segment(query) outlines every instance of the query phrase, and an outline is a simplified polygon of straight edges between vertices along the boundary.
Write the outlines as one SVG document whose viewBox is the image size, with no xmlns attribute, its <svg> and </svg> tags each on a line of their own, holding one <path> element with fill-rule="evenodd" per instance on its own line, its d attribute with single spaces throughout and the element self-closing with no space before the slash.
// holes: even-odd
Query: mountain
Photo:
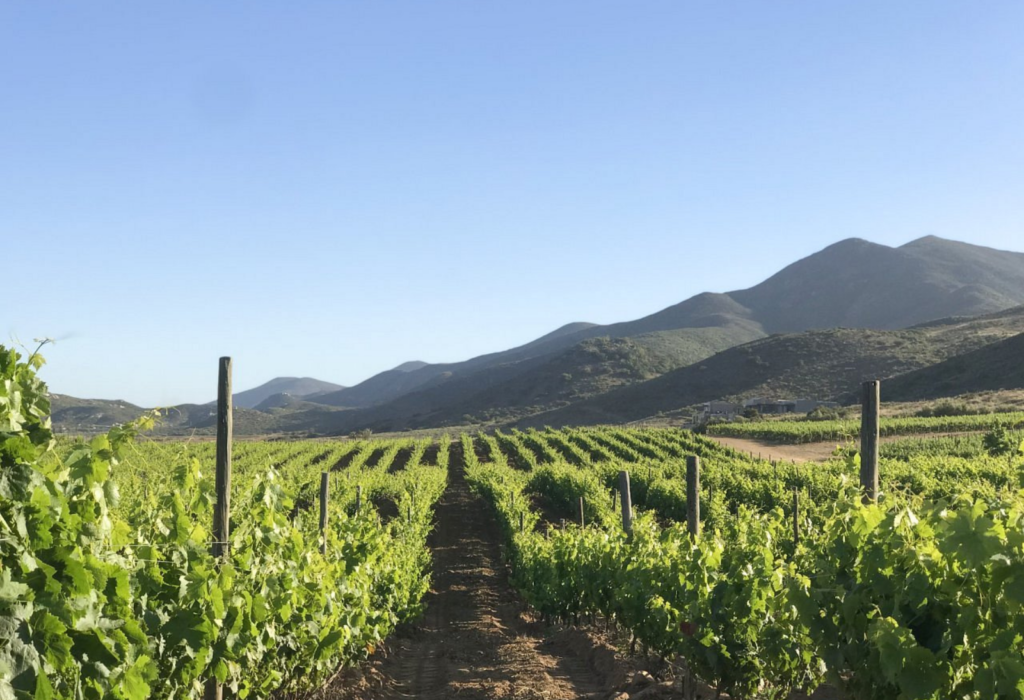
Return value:
<svg viewBox="0 0 1024 700">
<path fill-rule="evenodd" d="M 1024 334 L 1019 334 L 1003 341 L 991 344 L 976 350 L 955 356 L 935 365 L 901 375 L 885 385 L 885 394 L 891 401 L 911 401 L 958 396 L 969 393 L 1010 389 L 1024 389 Z"/>
<path fill-rule="evenodd" d="M 339 385 L 311 378 L 277 377 L 255 388 L 233 394 L 234 405 L 241 408 L 255 408 L 269 397 L 279 394 L 286 394 L 293 397 L 304 398 L 336 391 L 344 389 Z"/>
<path fill-rule="evenodd" d="M 456 363 L 422 365 L 407 372 L 397 368 L 377 375 L 353 387 L 320 396 L 315 401 L 329 405 L 362 408 L 381 405 L 413 392 L 424 390 L 495 367 L 553 355 L 594 337 L 631 338 L 664 332 L 674 333 L 686 343 L 703 345 L 710 353 L 773 333 L 840 327 L 898 329 L 940 318 L 985 314 L 1024 303 L 1024 254 L 1001 251 L 928 236 L 896 248 L 854 238 L 838 242 L 787 267 L 752 288 L 726 293 L 703 293 L 640 319 L 607 325 L 572 323 L 522 346 Z M 701 358 L 680 352 L 678 367 Z M 711 328 L 726 332 L 716 338 Z"/>
<path fill-rule="evenodd" d="M 896 248 L 857 239 L 845 239 L 790 265 L 749 289 L 723 293 L 706 292 L 641 318 L 612 324 L 570 323 L 526 344 L 454 363 L 407 362 L 348 388 L 281 384 L 314 380 L 279 379 L 236 396 L 236 406 L 260 408 L 265 417 L 252 419 L 253 424 L 340 433 L 367 428 L 377 431 L 465 424 L 508 424 L 527 421 L 625 420 L 678 409 L 711 399 L 760 393 L 806 394 L 821 398 L 841 395 L 862 373 L 892 375 L 919 369 L 1010 336 L 1016 311 L 999 320 L 992 314 L 1024 304 L 1024 255 L 927 236 Z M 980 315 L 988 319 L 978 325 L 969 320 Z"/>
<path fill-rule="evenodd" d="M 729 295 L 749 310 L 767 332 L 795 332 L 817 328 L 846 327 L 885 329 L 901 328 L 942 317 L 976 315 L 991 312 L 1024 303 L 1024 254 L 1005 252 L 929 236 L 914 241 L 896 249 L 858 239 L 844 240 L 789 266 L 760 284 Z"/>
<path fill-rule="evenodd" d="M 340 430 L 353 426 L 421 424 L 435 420 L 452 421 L 459 417 L 488 420 L 508 420 L 556 408 L 698 362 L 724 349 L 774 334 L 843 327 L 890 330 L 950 317 L 986 314 L 1024 303 L 1024 254 L 1001 251 L 927 236 L 895 249 L 860 239 L 843 240 L 789 266 L 749 289 L 725 293 L 703 293 L 638 320 L 605 325 L 569 324 L 525 345 L 455 363 L 422 365 L 411 371 L 389 370 L 350 388 L 313 398 L 317 403 L 366 410 L 338 417 Z M 617 347 L 614 360 L 595 366 L 582 343 L 600 338 L 632 340 Z M 562 376 L 595 378 L 573 391 Z"/>
</svg>

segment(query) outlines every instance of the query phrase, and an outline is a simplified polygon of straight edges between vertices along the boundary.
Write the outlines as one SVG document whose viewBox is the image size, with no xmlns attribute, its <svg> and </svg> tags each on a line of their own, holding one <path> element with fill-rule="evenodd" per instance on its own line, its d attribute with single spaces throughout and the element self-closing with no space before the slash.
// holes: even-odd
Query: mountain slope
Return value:
<svg viewBox="0 0 1024 700">
<path fill-rule="evenodd" d="M 241 408 L 255 408 L 261 403 L 270 397 L 279 394 L 285 394 L 295 397 L 305 397 L 337 391 L 343 388 L 339 385 L 311 378 L 278 377 L 252 389 L 233 394 L 234 405 Z"/>
<path fill-rule="evenodd" d="M 898 401 L 913 401 L 937 398 L 951 397 L 974 392 L 1010 389 L 1024 389 L 1024 332 L 1002 341 L 953 357 L 935 365 L 904 374 L 887 383 L 885 389 L 887 398 Z"/>
<path fill-rule="evenodd" d="M 108 429 L 115 425 L 125 423 L 140 417 L 146 410 L 124 401 L 91 399 L 82 399 L 60 394 L 51 394 L 51 420 L 57 432 L 92 432 Z"/>
<path fill-rule="evenodd" d="M 654 379 L 622 388 L 557 410 L 530 416 L 521 425 L 553 425 L 627 422 L 674 411 L 716 399 L 775 398 L 805 397 L 851 401 L 863 379 L 889 378 L 939 363 L 966 352 L 981 351 L 993 342 L 1024 331 L 1024 305 L 1013 310 L 973 319 L 951 319 L 905 330 L 881 331 L 858 329 L 837 329 L 778 335 L 731 348 L 704 361 L 665 374 Z M 886 382 L 886 397 L 896 398 L 892 391 L 893 383 Z"/>
<path fill-rule="evenodd" d="M 380 405 L 336 414 L 329 432 L 345 433 L 366 427 L 376 431 L 452 425 L 481 421 L 504 421 L 565 405 L 615 388 L 647 379 L 674 368 L 700 360 L 720 350 L 759 336 L 743 327 L 686 329 L 651 333 L 630 338 L 600 338 L 588 339 L 557 352 L 489 367 L 461 375 L 453 374 Z"/>
</svg>

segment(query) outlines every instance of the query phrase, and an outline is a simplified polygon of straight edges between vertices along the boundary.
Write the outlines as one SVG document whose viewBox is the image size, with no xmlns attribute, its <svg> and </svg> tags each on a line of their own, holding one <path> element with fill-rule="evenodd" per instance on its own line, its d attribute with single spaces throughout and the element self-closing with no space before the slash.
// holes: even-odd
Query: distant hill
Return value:
<svg viewBox="0 0 1024 700">
<path fill-rule="evenodd" d="M 134 420 L 144 413 L 144 409 L 124 401 L 92 399 L 81 399 L 61 394 L 51 394 L 51 420 L 56 429 L 61 432 L 94 432 L 108 429 L 113 426 Z"/>
<path fill-rule="evenodd" d="M 422 361 L 408 361 L 394 368 L 394 371 L 403 372 L 411 372 L 426 366 L 429 364 Z"/>
<path fill-rule="evenodd" d="M 938 364 L 901 375 L 886 384 L 884 393 L 890 400 L 911 401 L 959 396 L 968 393 L 1009 389 L 1024 389 L 1024 333 L 948 359 Z"/>
<path fill-rule="evenodd" d="M 338 391 L 345 388 L 339 385 L 311 378 L 277 377 L 255 388 L 233 394 L 233 405 L 242 408 L 255 408 L 269 397 L 279 394 L 286 394 L 293 397 L 302 398 Z"/>
</svg>

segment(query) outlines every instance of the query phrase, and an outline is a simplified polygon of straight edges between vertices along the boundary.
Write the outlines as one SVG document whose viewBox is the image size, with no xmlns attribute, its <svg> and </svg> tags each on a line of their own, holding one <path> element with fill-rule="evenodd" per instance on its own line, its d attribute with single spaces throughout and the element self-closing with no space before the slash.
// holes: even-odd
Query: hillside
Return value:
<svg viewBox="0 0 1024 700">
<path fill-rule="evenodd" d="M 92 399 L 82 399 L 60 394 L 51 394 L 51 420 L 57 432 L 94 432 L 108 429 L 114 425 L 121 424 L 136 419 L 144 413 L 144 409 L 124 401 Z"/>
<path fill-rule="evenodd" d="M 645 380 L 676 367 L 692 363 L 750 338 L 745 329 L 707 328 L 660 332 L 629 338 L 598 338 L 585 340 L 559 352 L 486 368 L 461 376 L 449 376 L 378 406 L 335 414 L 326 428 L 329 432 L 342 433 L 368 428 L 378 432 L 482 422 L 502 422 L 558 407 L 626 385 Z"/>
<path fill-rule="evenodd" d="M 895 401 L 913 401 L 958 396 L 968 393 L 1012 389 L 1024 389 L 1024 333 L 1004 340 L 948 359 L 938 364 L 899 376 L 886 384 L 886 396 Z"/>
<path fill-rule="evenodd" d="M 984 352 L 993 341 L 1024 332 L 1024 306 L 1012 310 L 973 319 L 953 319 L 898 331 L 840 329 L 776 335 L 726 350 L 700 363 L 678 369 L 648 381 L 623 388 L 556 410 L 532 416 L 521 422 L 522 426 L 629 422 L 675 411 L 716 399 L 741 399 L 763 396 L 771 399 L 804 397 L 852 402 L 861 381 L 871 378 L 889 378 L 943 362 L 964 353 Z M 886 382 L 886 396 L 896 401 L 895 381 Z"/>
<path fill-rule="evenodd" d="M 234 405 L 240 408 L 255 408 L 270 397 L 279 394 L 285 394 L 292 397 L 301 398 L 325 394 L 343 389 L 340 385 L 311 378 L 283 377 L 278 377 L 252 389 L 233 394 Z"/>
</svg>

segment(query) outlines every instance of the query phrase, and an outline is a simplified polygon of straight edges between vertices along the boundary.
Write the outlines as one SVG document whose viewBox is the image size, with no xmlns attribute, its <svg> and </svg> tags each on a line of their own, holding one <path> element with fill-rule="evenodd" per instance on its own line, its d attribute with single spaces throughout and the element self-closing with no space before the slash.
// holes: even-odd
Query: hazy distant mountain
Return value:
<svg viewBox="0 0 1024 700">
<path fill-rule="evenodd" d="M 298 398 L 304 398 L 336 391 L 344 388 L 339 385 L 311 378 L 277 377 L 255 388 L 233 394 L 234 405 L 241 408 L 255 408 L 269 397 L 279 394 L 285 394 Z"/>
<path fill-rule="evenodd" d="M 50 394 L 51 410 L 51 419 L 56 429 L 67 432 L 81 431 L 92 432 L 100 429 L 105 430 L 115 425 L 126 423 L 139 417 L 144 413 L 144 409 L 124 401 L 115 400 L 81 399 L 61 394 Z"/>
</svg>

